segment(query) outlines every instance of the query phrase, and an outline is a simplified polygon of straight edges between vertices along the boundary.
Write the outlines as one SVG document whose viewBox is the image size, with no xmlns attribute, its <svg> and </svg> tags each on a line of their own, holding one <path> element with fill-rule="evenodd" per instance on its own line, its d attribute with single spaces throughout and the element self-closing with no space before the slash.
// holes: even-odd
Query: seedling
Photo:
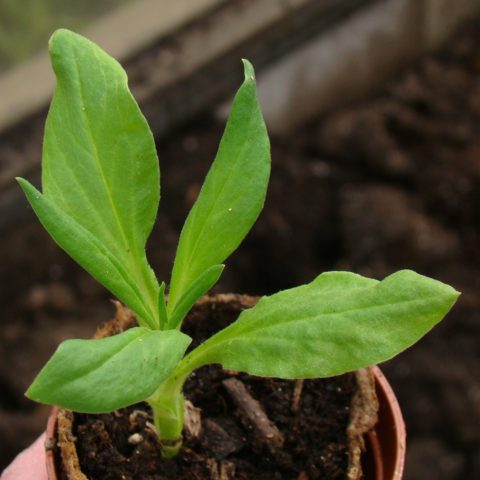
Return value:
<svg viewBox="0 0 480 480">
<path fill-rule="evenodd" d="M 195 302 L 216 283 L 224 267 L 223 262 L 234 251 L 255 222 L 263 206 L 270 170 L 269 140 L 257 100 L 253 67 L 244 59 L 245 80 L 238 91 L 215 159 L 181 232 L 167 295 L 165 282 L 159 283 L 147 260 L 145 246 L 155 220 L 159 201 L 159 167 L 153 136 L 128 88 L 126 74 L 118 63 L 90 41 L 67 30 L 57 30 L 50 40 L 50 54 L 58 83 L 46 122 L 42 166 L 43 194 L 24 179 L 18 180 L 35 212 L 55 241 L 95 278 L 135 313 L 139 326 L 109 338 L 89 340 L 67 340 L 61 344 L 25 394 L 33 400 L 87 413 L 109 412 L 144 400 L 150 404 L 164 456 L 176 456 L 181 446 L 184 404 L 182 386 L 192 371 L 207 364 L 220 364 L 225 368 L 256 375 L 291 379 L 333 376 L 387 360 L 414 343 L 446 315 L 459 295 L 449 286 L 407 270 L 398 272 L 380 281 L 345 272 L 322 273 L 310 283 L 262 298 L 257 305 L 242 312 L 236 321 L 185 355 L 192 338 L 181 332 L 182 321 Z"/>
</svg>

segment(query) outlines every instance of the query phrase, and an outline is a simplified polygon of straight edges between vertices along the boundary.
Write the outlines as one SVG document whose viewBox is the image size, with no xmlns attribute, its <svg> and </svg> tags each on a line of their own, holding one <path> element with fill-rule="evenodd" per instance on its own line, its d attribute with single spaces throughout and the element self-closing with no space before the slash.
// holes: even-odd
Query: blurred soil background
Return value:
<svg viewBox="0 0 480 480">
<path fill-rule="evenodd" d="M 480 146 L 480 29 L 477 23 L 465 28 L 440 52 L 423 58 L 373 97 L 316 119 L 287 138 L 272 138 L 273 171 L 266 207 L 257 224 L 238 251 L 231 258 L 216 291 L 265 294 L 309 281 L 324 270 L 347 269 L 379 279 L 400 268 L 411 268 L 455 285 L 464 294 L 452 313 L 420 343 L 383 367 L 400 400 L 408 427 L 408 450 L 406 479 L 480 479 Z M 24 399 L 23 392 L 60 341 L 70 337 L 90 337 L 98 325 L 114 315 L 108 293 L 59 250 L 37 222 L 30 217 L 3 232 L 0 247 L 0 299 L 2 306 L 0 354 L 0 469 L 43 430 L 48 409 Z M 158 222 L 149 243 L 149 257 L 160 278 L 168 278 L 179 231 L 217 148 L 223 125 L 208 111 L 188 125 L 158 142 L 162 176 L 162 196 Z"/>
</svg>

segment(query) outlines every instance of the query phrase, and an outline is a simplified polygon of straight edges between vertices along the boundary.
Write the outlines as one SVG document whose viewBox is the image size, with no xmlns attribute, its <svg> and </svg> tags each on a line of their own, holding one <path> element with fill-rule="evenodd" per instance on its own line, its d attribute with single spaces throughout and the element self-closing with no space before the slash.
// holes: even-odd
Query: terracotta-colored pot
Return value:
<svg viewBox="0 0 480 480">
<path fill-rule="evenodd" d="M 366 443 L 366 451 L 363 456 L 362 462 L 366 480 L 401 480 L 403 476 L 406 448 L 406 430 L 399 404 L 391 387 L 384 375 L 378 367 L 373 367 L 376 389 L 379 405 L 378 421 L 373 431 L 367 434 Z"/>
<path fill-rule="evenodd" d="M 375 379 L 376 391 L 379 402 L 379 412 L 378 421 L 373 431 L 368 434 L 366 440 L 366 449 L 362 459 L 365 480 L 401 480 L 403 475 L 406 445 L 406 430 L 398 402 L 391 387 L 382 372 L 377 366 L 372 368 Z M 56 422 L 58 409 L 54 406 L 49 417 L 46 432 L 46 452 L 48 480 L 59 480 L 57 473 L 56 460 L 52 446 L 55 444 Z"/>
</svg>

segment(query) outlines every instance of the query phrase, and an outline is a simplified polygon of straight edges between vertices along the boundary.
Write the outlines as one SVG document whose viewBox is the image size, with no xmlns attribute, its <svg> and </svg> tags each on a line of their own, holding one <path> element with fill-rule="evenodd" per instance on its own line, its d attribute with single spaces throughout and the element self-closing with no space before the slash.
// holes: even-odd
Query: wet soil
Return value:
<svg viewBox="0 0 480 480">
<path fill-rule="evenodd" d="M 463 293 L 459 303 L 446 320 L 417 345 L 383 367 L 397 392 L 408 424 L 407 480 L 479 478 L 480 472 L 480 352 L 478 345 L 480 326 L 480 108 L 480 30 L 477 25 L 463 29 L 441 52 L 425 57 L 371 99 L 319 118 L 287 138 L 272 139 L 273 174 L 264 212 L 244 243 L 229 261 L 216 291 L 266 294 L 308 281 L 325 269 L 349 269 L 378 279 L 399 268 L 411 268 L 450 283 Z M 23 391 L 62 338 L 91 336 L 98 324 L 113 316 L 108 294 L 60 252 L 32 218 L 3 232 L 0 253 L 0 300 L 2 304 L 0 355 L 0 432 L 9 442 L 2 442 L 0 463 L 4 465 L 42 430 L 47 409 L 35 405 L 23 398 Z M 160 278 L 168 278 L 180 228 L 216 150 L 222 128 L 220 122 L 207 114 L 159 143 L 163 193 L 158 222 L 149 243 L 149 257 Z"/>
</svg>

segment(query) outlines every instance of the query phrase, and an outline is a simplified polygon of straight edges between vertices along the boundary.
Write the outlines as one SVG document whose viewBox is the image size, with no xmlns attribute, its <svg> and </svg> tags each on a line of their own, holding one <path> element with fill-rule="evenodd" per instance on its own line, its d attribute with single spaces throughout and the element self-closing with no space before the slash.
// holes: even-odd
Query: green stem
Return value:
<svg viewBox="0 0 480 480">
<path fill-rule="evenodd" d="M 182 433 L 184 421 L 184 398 L 182 389 L 186 376 L 180 377 L 174 374 L 161 384 L 151 397 L 147 400 L 153 409 L 154 422 L 160 442 L 162 453 L 165 458 L 172 458 L 178 454 L 182 445 Z"/>
<path fill-rule="evenodd" d="M 154 422 L 158 435 L 163 456 L 166 458 L 172 458 L 178 454 L 182 445 L 182 433 L 184 422 L 184 397 L 182 391 L 183 386 L 186 379 L 191 372 L 205 364 L 202 354 L 205 350 L 202 344 L 187 355 L 178 365 L 171 376 L 157 388 L 157 389 L 147 400 L 153 409 Z"/>
</svg>

